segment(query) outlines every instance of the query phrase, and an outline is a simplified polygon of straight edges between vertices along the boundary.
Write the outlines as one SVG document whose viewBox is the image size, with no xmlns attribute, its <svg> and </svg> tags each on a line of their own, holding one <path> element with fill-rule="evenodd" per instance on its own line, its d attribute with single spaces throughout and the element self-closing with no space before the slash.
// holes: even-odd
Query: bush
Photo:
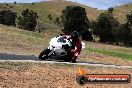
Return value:
<svg viewBox="0 0 132 88">
<path fill-rule="evenodd" d="M 57 26 L 61 26 L 61 22 L 59 17 L 56 17 L 55 19 L 55 23 Z"/>
<path fill-rule="evenodd" d="M 0 12 L 0 24 L 2 24 L 10 26 L 12 25 L 15 26 L 16 19 L 17 15 L 16 17 L 16 12 L 14 12 L 10 10 L 3 10 L 1 11 Z"/>
<path fill-rule="evenodd" d="M 35 26 L 37 25 L 37 20 L 38 16 L 37 13 L 32 10 L 26 9 L 27 10 L 23 10 L 20 17 L 18 17 L 18 24 L 19 28 L 22 28 L 26 30 L 33 31 L 35 30 Z"/>
<path fill-rule="evenodd" d="M 49 20 L 52 20 L 53 19 L 51 14 L 49 14 L 48 17 Z"/>
</svg>

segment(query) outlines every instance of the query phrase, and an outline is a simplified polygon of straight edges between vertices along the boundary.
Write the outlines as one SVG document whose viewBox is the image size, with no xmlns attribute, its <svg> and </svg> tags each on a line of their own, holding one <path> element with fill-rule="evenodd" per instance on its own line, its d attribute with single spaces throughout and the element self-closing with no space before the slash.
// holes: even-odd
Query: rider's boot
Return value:
<svg viewBox="0 0 132 88">
<path fill-rule="evenodd" d="M 76 63 L 76 61 L 77 57 L 73 57 L 75 58 L 72 58 L 71 62 L 72 60 L 72 63 Z"/>
</svg>

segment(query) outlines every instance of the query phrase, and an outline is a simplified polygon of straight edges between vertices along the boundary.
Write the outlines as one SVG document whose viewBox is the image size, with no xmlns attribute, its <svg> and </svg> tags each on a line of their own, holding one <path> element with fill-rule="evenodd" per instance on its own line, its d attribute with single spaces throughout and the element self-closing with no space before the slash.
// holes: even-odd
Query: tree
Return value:
<svg viewBox="0 0 132 88">
<path fill-rule="evenodd" d="M 7 6 L 9 6 L 9 4 L 7 3 L 4 4 Z"/>
<path fill-rule="evenodd" d="M 3 10 L 1 11 L 0 12 L 0 24 L 2 24 L 10 26 L 12 25 L 15 26 L 16 19 L 17 15 L 16 17 L 16 12 L 14 12 L 10 10 Z"/>
<path fill-rule="evenodd" d="M 132 35 L 132 10 L 131 12 L 126 15 L 127 23 L 128 27 L 131 31 L 130 31 Z"/>
<path fill-rule="evenodd" d="M 128 23 L 132 25 L 132 11 L 129 11 L 131 12 L 126 15 L 127 21 Z"/>
<path fill-rule="evenodd" d="M 15 2 L 14 0 L 14 4 L 17 4 L 16 0 Z"/>
<path fill-rule="evenodd" d="M 32 5 L 35 5 L 34 1 L 33 3 L 32 1 Z"/>
<path fill-rule="evenodd" d="M 98 28 L 97 32 L 101 40 L 101 42 L 114 42 L 115 40 L 115 36 L 113 31 L 115 30 L 118 25 L 118 23 L 111 13 L 107 12 L 104 12 L 100 14 L 97 20 L 98 21 L 97 24 L 97 30 Z"/>
<path fill-rule="evenodd" d="M 99 33 L 98 29 L 97 28 L 97 21 L 90 21 L 90 25 L 91 31 L 93 35 L 98 35 Z"/>
<path fill-rule="evenodd" d="M 108 8 L 108 12 L 113 13 L 114 9 L 115 8 L 112 7 Z"/>
<path fill-rule="evenodd" d="M 91 32 L 88 30 L 84 30 L 82 33 L 82 40 L 90 41 L 94 40 L 93 39 Z"/>
<path fill-rule="evenodd" d="M 18 17 L 18 23 L 19 27 L 25 29 L 25 30 L 34 31 L 35 29 L 36 24 L 37 26 L 37 20 L 38 16 L 37 13 L 32 10 L 26 9 L 27 10 L 23 10 L 20 17 Z"/>
<path fill-rule="evenodd" d="M 129 34 L 129 38 L 128 36 L 129 40 L 129 45 L 132 46 L 132 11 L 131 11 L 127 14 L 126 15 L 127 22 L 126 23 L 128 28 Z"/>
<path fill-rule="evenodd" d="M 132 46 L 132 35 L 130 31 L 130 29 L 129 29 L 127 24 L 120 24 L 122 25 L 118 26 L 118 29 L 116 33 L 116 38 L 117 42 L 120 42 L 125 44 L 123 45 L 128 45 Z"/>
<path fill-rule="evenodd" d="M 127 45 L 132 46 L 132 10 L 130 13 L 126 14 L 126 18 L 127 20 L 124 24 L 120 24 L 117 29 L 116 32 L 116 41 L 125 45 Z"/>
<path fill-rule="evenodd" d="M 71 6 L 67 6 L 62 12 L 62 17 L 61 15 L 62 20 L 61 18 L 64 27 L 63 32 L 65 33 L 69 33 L 73 31 L 78 31 L 80 34 L 83 30 L 87 30 L 89 27 L 89 21 L 86 15 L 86 13 L 85 8 L 83 8 L 79 6 L 73 6 L 75 5 Z"/>
</svg>

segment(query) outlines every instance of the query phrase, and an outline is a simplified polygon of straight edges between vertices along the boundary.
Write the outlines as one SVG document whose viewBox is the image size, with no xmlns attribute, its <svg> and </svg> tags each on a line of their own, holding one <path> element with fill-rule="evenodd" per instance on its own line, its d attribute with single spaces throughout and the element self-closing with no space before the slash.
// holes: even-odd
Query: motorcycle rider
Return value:
<svg viewBox="0 0 132 88">
<path fill-rule="evenodd" d="M 75 63 L 76 63 L 76 60 L 78 56 L 80 53 L 82 47 L 81 42 L 81 40 L 79 38 L 79 33 L 77 31 L 73 31 L 70 35 L 66 35 L 67 40 L 68 39 L 71 39 L 72 47 L 72 49 L 70 50 L 70 54 L 69 52 L 71 59 L 72 57 L 72 62 Z"/>
</svg>

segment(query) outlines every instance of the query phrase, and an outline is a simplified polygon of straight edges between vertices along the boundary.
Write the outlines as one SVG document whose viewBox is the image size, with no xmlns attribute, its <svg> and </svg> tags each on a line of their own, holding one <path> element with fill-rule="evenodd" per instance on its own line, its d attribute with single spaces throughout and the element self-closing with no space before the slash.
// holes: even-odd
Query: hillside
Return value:
<svg viewBox="0 0 132 88">
<path fill-rule="evenodd" d="M 39 20 L 40 22 L 44 22 L 45 24 L 45 22 L 52 23 L 53 21 L 52 22 L 48 20 L 48 15 L 51 14 L 52 14 L 53 19 L 54 18 L 57 17 L 61 15 L 62 11 L 66 6 L 71 5 L 78 5 L 83 7 L 86 8 L 87 15 L 90 20 L 95 20 L 96 18 L 100 13 L 100 11 L 96 9 L 83 5 L 77 3 L 66 1 L 42 1 L 44 2 L 31 3 L 27 3 L 21 4 L 23 3 L 19 4 L 21 3 L 13 4 L 7 4 L 9 5 L 5 4 L 1 4 L 0 7 L 0 9 L 4 8 L 9 9 L 9 8 L 19 13 L 23 10 L 27 8 L 29 8 L 37 12 L 39 16 Z"/>
<path fill-rule="evenodd" d="M 0 9 L 12 9 L 12 10 L 17 12 L 19 16 L 20 14 L 20 12 L 25 9 L 28 8 L 33 10 L 38 13 L 39 18 L 38 21 L 42 23 L 44 23 L 44 25 L 45 25 L 47 29 L 50 29 L 48 28 L 53 29 L 57 27 L 54 25 L 54 19 L 62 14 L 62 11 L 66 6 L 71 5 L 77 5 L 85 8 L 87 13 L 87 18 L 88 16 L 89 20 L 96 20 L 98 16 L 102 11 L 95 9 L 97 8 L 93 8 L 77 3 L 78 2 L 73 2 L 61 0 L 57 0 L 53 1 L 47 1 L 32 3 L 25 3 L 9 4 L 0 4 Z M 126 17 L 125 18 L 126 13 L 129 13 L 127 12 L 132 11 L 132 2 L 131 4 L 127 4 L 115 7 L 114 8 L 114 17 L 117 18 L 120 23 L 123 23 L 125 21 Z M 49 13 L 50 15 L 51 13 L 53 20 L 50 21 L 48 18 Z"/>
<path fill-rule="evenodd" d="M 118 20 L 120 23 L 124 23 L 126 19 L 126 14 L 131 11 L 132 11 L 132 2 L 131 4 L 127 4 L 119 6 L 114 8 L 114 13 L 113 11 L 115 18 L 118 18 Z"/>
</svg>

